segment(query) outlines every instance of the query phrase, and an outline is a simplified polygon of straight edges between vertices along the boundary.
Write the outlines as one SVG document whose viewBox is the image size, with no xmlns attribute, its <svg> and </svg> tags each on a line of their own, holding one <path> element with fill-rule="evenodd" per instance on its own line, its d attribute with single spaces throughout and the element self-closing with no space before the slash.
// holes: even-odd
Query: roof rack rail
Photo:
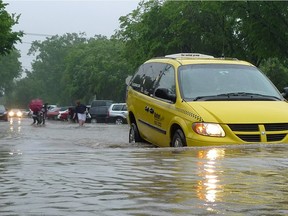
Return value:
<svg viewBox="0 0 288 216">
<path fill-rule="evenodd" d="M 197 53 L 179 53 L 175 54 L 165 55 L 165 57 L 170 58 L 182 58 L 180 57 L 189 58 L 214 58 L 214 56 L 208 55 Z"/>
</svg>

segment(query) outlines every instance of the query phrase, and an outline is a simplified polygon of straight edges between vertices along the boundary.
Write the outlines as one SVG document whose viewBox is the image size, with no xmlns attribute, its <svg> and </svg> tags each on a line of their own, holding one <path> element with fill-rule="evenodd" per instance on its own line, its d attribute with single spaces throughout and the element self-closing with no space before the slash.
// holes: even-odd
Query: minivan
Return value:
<svg viewBox="0 0 288 216">
<path fill-rule="evenodd" d="M 269 79 L 256 67 L 248 62 L 230 58 L 214 58 L 213 56 L 196 53 L 179 53 L 151 59 L 142 64 L 128 83 L 126 100 L 128 112 L 128 122 L 130 126 L 129 135 L 129 142 L 140 142 L 145 141 L 161 147 L 205 146 L 261 143 L 268 144 L 288 143 L 288 104 L 286 100 Z"/>
</svg>

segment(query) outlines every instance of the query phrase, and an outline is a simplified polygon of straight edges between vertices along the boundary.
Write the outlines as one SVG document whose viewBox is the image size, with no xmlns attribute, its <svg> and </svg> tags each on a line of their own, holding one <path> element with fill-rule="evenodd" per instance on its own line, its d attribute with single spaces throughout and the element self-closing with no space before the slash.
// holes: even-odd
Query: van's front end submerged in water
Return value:
<svg viewBox="0 0 288 216">
<path fill-rule="evenodd" d="M 288 143 L 288 103 L 285 101 L 230 101 L 226 103 L 215 101 L 205 102 L 207 103 L 194 103 L 193 106 L 195 110 L 201 118 L 201 122 L 194 122 L 190 120 L 192 130 L 188 126 L 186 132 L 187 146 L 219 145 L 260 143 L 267 144 L 273 144 Z"/>
</svg>

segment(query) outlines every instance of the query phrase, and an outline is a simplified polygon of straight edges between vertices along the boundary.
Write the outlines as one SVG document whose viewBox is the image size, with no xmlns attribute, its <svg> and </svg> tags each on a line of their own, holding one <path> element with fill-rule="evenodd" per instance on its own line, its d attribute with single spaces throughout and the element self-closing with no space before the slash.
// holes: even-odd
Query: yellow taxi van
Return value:
<svg viewBox="0 0 288 216">
<path fill-rule="evenodd" d="M 288 143 L 288 104 L 284 97 L 266 76 L 256 67 L 250 63 L 236 59 L 216 58 L 212 56 L 196 53 L 179 53 L 151 59 L 142 64 L 128 83 L 126 99 L 128 114 L 128 121 L 130 125 L 129 136 L 129 143 L 146 141 L 160 147 L 208 146 L 215 145 L 245 144 L 260 143 L 264 144 L 271 143 L 277 144 Z"/>
</svg>

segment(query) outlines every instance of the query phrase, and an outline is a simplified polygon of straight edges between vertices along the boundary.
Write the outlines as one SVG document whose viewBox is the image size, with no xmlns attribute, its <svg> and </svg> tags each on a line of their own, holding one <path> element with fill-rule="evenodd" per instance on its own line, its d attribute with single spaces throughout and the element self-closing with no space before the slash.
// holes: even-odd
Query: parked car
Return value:
<svg viewBox="0 0 288 216">
<path fill-rule="evenodd" d="M 54 108 L 53 108 L 47 111 L 47 113 L 46 118 L 52 120 L 50 119 L 56 120 L 58 115 L 61 108 L 60 107 L 56 107 Z"/>
<path fill-rule="evenodd" d="M 23 114 L 23 113 L 24 112 L 19 109 L 12 109 L 10 110 L 9 110 L 8 114 L 9 118 L 22 118 Z"/>
<path fill-rule="evenodd" d="M 59 120 L 68 121 L 68 120 L 73 121 L 77 121 L 77 116 L 76 119 L 73 119 L 74 114 L 75 110 L 75 107 L 68 107 L 67 109 L 63 111 L 59 111 L 59 113 L 57 117 Z M 91 117 L 89 113 L 87 113 L 86 118 L 86 122 L 89 123 L 91 122 Z"/>
<path fill-rule="evenodd" d="M 59 112 L 62 112 L 68 109 L 68 107 L 66 106 L 64 107 L 56 107 L 51 109 L 47 111 L 47 119 L 57 120 L 58 118 Z"/>
<path fill-rule="evenodd" d="M 62 111 L 59 111 L 59 113 L 57 117 L 60 120 L 69 121 L 67 120 L 72 120 L 72 119 L 74 115 L 74 113 L 75 107 L 73 106 L 69 107 L 66 107 L 68 108 Z"/>
<path fill-rule="evenodd" d="M 106 122 L 108 114 L 108 109 L 113 102 L 112 100 L 93 100 L 89 109 L 89 112 L 91 116 L 91 122 L 99 122 L 103 123 Z"/>
<path fill-rule="evenodd" d="M 31 117 L 32 116 L 32 112 L 29 108 L 28 110 L 26 109 L 22 109 L 21 112 L 22 110 L 23 117 Z"/>
<path fill-rule="evenodd" d="M 235 59 L 217 58 L 207 55 L 191 53 L 180 53 L 152 59 L 147 61 L 139 67 L 134 76 L 130 81 L 127 90 L 128 121 L 130 125 L 129 142 L 140 142 L 144 140 L 161 147 L 201 146 L 260 143 L 288 143 L 288 103 L 268 78 L 255 66 L 247 62 Z M 284 95 L 288 95 L 288 90 Z"/>
<path fill-rule="evenodd" d="M 111 104 L 108 110 L 108 114 L 107 121 L 108 123 L 123 124 L 127 124 L 127 119 L 128 113 L 126 103 L 114 103 L 112 104 Z"/>
<path fill-rule="evenodd" d="M 4 105 L 0 105 L 0 120 L 8 121 L 8 115 L 7 110 Z"/>
<path fill-rule="evenodd" d="M 48 104 L 47 107 L 48 110 L 50 110 L 57 107 L 57 105 Z"/>
<path fill-rule="evenodd" d="M 59 111 L 58 113 L 59 113 L 57 117 L 58 120 L 68 121 L 70 119 L 69 112 L 69 108 L 63 111 Z"/>
</svg>

